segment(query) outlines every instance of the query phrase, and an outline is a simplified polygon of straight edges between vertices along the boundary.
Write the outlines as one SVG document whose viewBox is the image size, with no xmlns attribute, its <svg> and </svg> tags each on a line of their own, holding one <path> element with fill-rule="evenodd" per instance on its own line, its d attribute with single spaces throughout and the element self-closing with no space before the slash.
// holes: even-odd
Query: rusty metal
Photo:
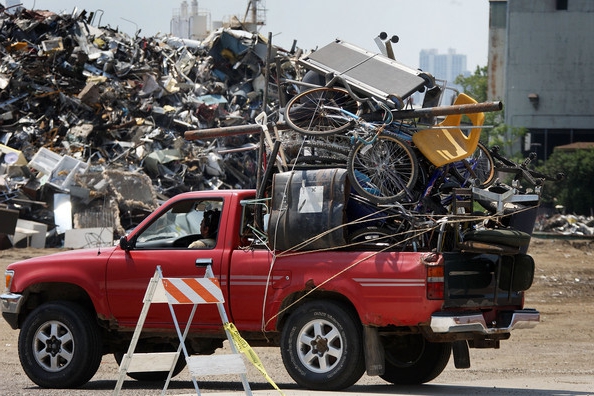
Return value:
<svg viewBox="0 0 594 396">
<path fill-rule="evenodd" d="M 473 104 L 453 105 L 407 110 L 392 111 L 394 119 L 401 119 L 437 116 L 455 114 L 463 114 L 483 112 L 501 111 L 503 106 L 499 100 L 494 102 L 485 102 Z M 184 136 L 186 140 L 195 140 L 212 138 L 217 137 L 259 133 L 263 130 L 259 124 L 250 124 L 245 125 L 185 131 Z"/>
<path fill-rule="evenodd" d="M 211 128 L 199 130 L 190 130 L 185 132 L 183 137 L 187 140 L 195 140 L 213 138 L 218 137 L 239 135 L 250 134 L 254 134 L 262 132 L 262 126 L 258 124 L 249 124 L 247 125 L 242 125 L 226 127 L 215 128 Z"/>
<path fill-rule="evenodd" d="M 438 116 L 454 114 L 463 114 L 485 112 L 501 111 L 503 107 L 502 102 L 498 101 L 493 102 L 485 102 L 473 104 L 452 105 L 408 110 L 393 111 L 392 114 L 394 119 L 401 119 Z"/>
</svg>

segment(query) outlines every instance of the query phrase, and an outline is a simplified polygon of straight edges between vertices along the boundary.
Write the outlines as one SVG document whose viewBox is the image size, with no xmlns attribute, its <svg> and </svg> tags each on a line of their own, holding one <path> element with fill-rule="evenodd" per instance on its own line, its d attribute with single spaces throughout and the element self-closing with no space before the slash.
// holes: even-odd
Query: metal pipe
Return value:
<svg viewBox="0 0 594 396">
<path fill-rule="evenodd" d="M 262 126 L 258 124 L 249 124 L 245 125 L 241 125 L 225 127 L 204 129 L 200 130 L 190 130 L 185 132 L 183 137 L 187 140 L 196 140 L 214 138 L 218 137 L 239 135 L 248 134 L 253 134 L 262 132 Z"/>
<path fill-rule="evenodd" d="M 401 119 L 423 117 L 430 116 L 428 117 L 455 114 L 461 114 L 498 111 L 502 110 L 503 106 L 501 101 L 494 102 L 486 102 L 471 104 L 452 105 L 417 109 L 392 111 L 393 119 Z"/>
</svg>

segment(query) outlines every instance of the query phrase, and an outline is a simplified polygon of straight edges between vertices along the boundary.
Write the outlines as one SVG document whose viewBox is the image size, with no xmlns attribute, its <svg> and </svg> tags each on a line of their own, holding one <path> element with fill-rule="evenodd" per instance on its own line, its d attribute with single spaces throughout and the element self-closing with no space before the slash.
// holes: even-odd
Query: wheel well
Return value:
<svg viewBox="0 0 594 396">
<path fill-rule="evenodd" d="M 316 300 L 323 300 L 328 302 L 332 301 L 340 304 L 345 308 L 351 310 L 353 314 L 360 321 L 357 311 L 351 301 L 343 295 L 335 292 L 323 291 L 317 291 L 308 293 L 307 291 L 301 291 L 303 292 L 293 293 L 285 298 L 279 312 L 276 328 L 280 332 L 283 328 L 287 319 L 293 311 L 294 311 L 300 306 L 308 302 Z"/>
<path fill-rule="evenodd" d="M 41 283 L 30 287 L 25 292 L 26 302 L 21 311 L 19 318 L 19 327 L 32 310 L 44 303 L 58 300 L 75 302 L 95 314 L 95 309 L 89 296 L 84 289 L 76 285 L 68 283 Z"/>
</svg>

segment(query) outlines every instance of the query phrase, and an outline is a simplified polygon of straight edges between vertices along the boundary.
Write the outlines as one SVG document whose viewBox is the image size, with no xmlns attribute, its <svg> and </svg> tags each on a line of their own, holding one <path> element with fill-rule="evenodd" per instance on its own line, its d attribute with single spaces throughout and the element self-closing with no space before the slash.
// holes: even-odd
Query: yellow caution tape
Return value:
<svg viewBox="0 0 594 396">
<path fill-rule="evenodd" d="M 245 355 L 248 360 L 258 369 L 269 383 L 284 396 L 284 394 L 280 388 L 276 385 L 272 379 L 268 374 L 265 369 L 261 361 L 255 352 L 245 340 L 241 336 L 239 332 L 233 323 L 224 323 L 224 329 L 229 332 L 238 350 Z"/>
</svg>

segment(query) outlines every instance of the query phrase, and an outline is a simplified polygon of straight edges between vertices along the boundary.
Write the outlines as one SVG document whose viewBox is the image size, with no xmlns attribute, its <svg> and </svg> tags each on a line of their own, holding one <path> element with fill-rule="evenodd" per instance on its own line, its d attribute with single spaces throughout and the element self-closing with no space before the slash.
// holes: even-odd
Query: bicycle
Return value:
<svg viewBox="0 0 594 396">
<path fill-rule="evenodd" d="M 449 212 L 448 208 L 457 198 L 457 190 L 475 187 L 483 189 L 488 187 L 495 182 L 495 172 L 494 161 L 488 148 L 479 142 L 475 151 L 468 157 L 462 160 L 439 167 L 433 167 L 427 160 L 422 157 L 420 169 L 423 173 L 424 181 L 415 191 L 411 192 L 411 202 L 415 202 L 414 210 L 420 213 L 430 213 L 445 214 Z"/>
<path fill-rule="evenodd" d="M 436 167 L 460 160 L 465 165 L 466 171 L 460 165 L 458 175 L 468 183 L 471 178 L 479 185 L 486 185 L 492 180 L 494 172 L 489 168 L 474 167 L 475 163 L 485 162 L 489 167 L 492 161 L 479 161 L 468 154 L 476 151 L 480 126 L 484 120 L 483 111 L 501 110 L 501 102 L 478 105 L 475 100 L 463 94 L 458 95 L 453 106 L 436 107 L 440 101 L 443 90 L 452 88 L 437 86 L 435 78 L 427 73 L 409 68 L 395 61 L 391 47 L 392 43 L 398 41 L 397 36 L 388 39 L 388 34 L 381 32 L 376 41 L 383 55 L 371 53 L 341 40 L 337 40 L 298 60 L 298 64 L 308 70 L 303 77 L 310 76 L 307 81 L 319 85 L 294 96 L 285 106 L 284 119 L 290 128 L 310 138 L 316 138 L 343 133 L 355 136 L 351 143 L 354 147 L 349 150 L 347 167 L 354 189 L 376 203 L 387 203 L 411 197 L 410 190 L 417 186 L 413 176 L 420 173 L 418 164 L 413 162 L 409 173 L 404 171 L 405 160 L 400 164 L 401 158 L 411 157 L 419 150 Z M 411 130 L 403 135 L 390 125 L 393 119 L 412 119 L 431 122 L 438 115 L 446 115 L 444 122 L 429 128 L 457 128 L 457 135 L 446 143 L 455 147 L 452 156 L 438 154 L 446 150 L 433 150 L 431 131 L 417 129 L 415 124 L 407 128 Z M 404 109 L 412 94 L 426 90 L 421 113 L 416 109 Z M 459 127 L 462 114 L 467 114 L 474 124 L 468 142 Z M 413 154 L 402 156 L 399 151 L 395 161 L 398 166 L 391 164 L 385 155 L 397 146 L 404 151 L 412 147 Z M 327 157 L 311 156 L 311 166 L 322 165 Z M 362 130 L 369 134 L 361 139 L 356 136 Z M 378 150 L 374 150 L 376 136 L 381 144 Z M 413 143 L 417 150 L 408 141 L 410 137 L 420 140 Z M 379 108 L 381 115 L 380 120 L 373 120 Z M 331 163 L 335 163 L 334 156 L 330 156 Z M 404 142 L 394 142 L 404 137 Z"/>
<path fill-rule="evenodd" d="M 471 155 L 445 168 L 426 179 L 431 179 L 431 184 L 418 186 L 416 181 L 419 176 L 431 173 L 422 170 L 418 158 L 423 158 L 423 154 L 417 156 L 415 148 L 410 141 L 417 127 L 394 121 L 394 112 L 383 103 L 369 99 L 357 98 L 349 89 L 332 87 L 319 87 L 298 94 L 286 105 L 285 116 L 287 124 L 294 130 L 306 136 L 317 138 L 343 133 L 351 135 L 351 147 L 348 152 L 347 161 L 347 168 L 353 188 L 360 194 L 376 204 L 388 204 L 400 200 L 411 202 L 428 195 L 437 181 L 437 176 L 442 177 L 450 172 L 457 177 L 461 185 L 468 185 L 472 182 L 482 187 L 489 185 L 494 177 L 493 162 L 484 146 L 479 145 Z M 364 111 L 363 101 L 367 103 L 367 110 L 373 106 L 380 109 L 379 122 L 373 121 L 378 112 Z M 344 154 L 344 148 L 336 148 Z"/>
<path fill-rule="evenodd" d="M 303 92 L 291 99 L 285 108 L 285 118 L 288 125 L 299 133 L 309 136 L 322 137 L 344 133 L 350 137 L 350 147 L 347 158 L 347 171 L 353 188 L 361 195 L 378 204 L 395 202 L 404 197 L 416 184 L 418 168 L 416 155 L 409 144 L 397 135 L 384 129 L 392 122 L 392 113 L 385 105 L 377 103 L 385 118 L 379 123 L 369 122 L 356 114 L 361 108 L 360 103 L 346 89 L 330 87 L 320 87 Z"/>
</svg>

